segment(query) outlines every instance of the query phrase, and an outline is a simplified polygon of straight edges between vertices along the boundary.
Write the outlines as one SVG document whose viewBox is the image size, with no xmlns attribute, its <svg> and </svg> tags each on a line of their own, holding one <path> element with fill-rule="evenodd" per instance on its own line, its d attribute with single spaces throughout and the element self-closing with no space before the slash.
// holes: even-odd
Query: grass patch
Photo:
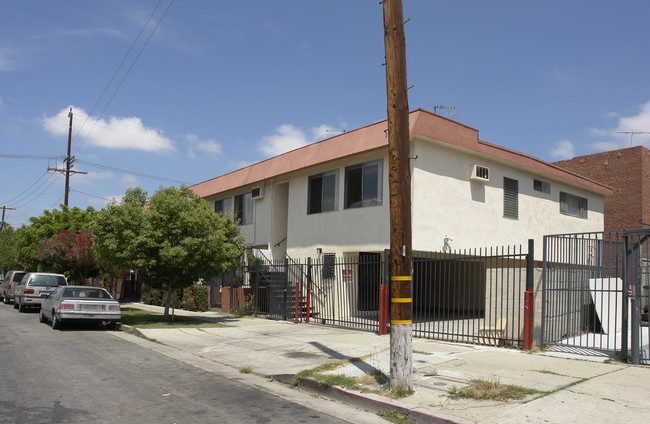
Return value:
<svg viewBox="0 0 650 424">
<path fill-rule="evenodd" d="M 395 410 L 381 410 L 377 412 L 377 415 L 390 422 L 398 424 L 416 424 L 416 421 L 410 418 L 407 414 L 401 413 Z"/>
<path fill-rule="evenodd" d="M 251 373 L 252 369 L 251 367 L 243 367 L 239 369 L 239 371 L 240 373 L 247 374 Z"/>
<path fill-rule="evenodd" d="M 415 350 L 413 350 L 413 354 L 414 353 L 425 355 L 432 355 L 432 353 L 423 351 Z"/>
<path fill-rule="evenodd" d="M 137 328 L 145 329 L 158 328 L 185 328 L 189 327 L 198 328 L 225 327 L 233 327 L 230 325 L 213 322 L 191 317 L 174 315 L 174 323 L 164 321 L 163 314 L 132 308 L 121 308 L 122 316 L 120 322 L 122 324 Z"/>
<path fill-rule="evenodd" d="M 300 380 L 303 378 L 309 378 L 326 385 L 342 387 L 350 390 L 354 390 L 366 393 L 372 393 L 377 394 L 395 399 L 408 396 L 408 392 L 401 388 L 390 388 L 388 385 L 389 378 L 380 370 L 373 370 L 360 376 L 349 376 L 342 374 L 323 374 L 326 372 L 338 369 L 355 362 L 363 361 L 363 358 L 352 358 L 348 359 L 328 362 L 312 369 L 301 371 L 294 376 L 293 383 L 293 387 L 300 388 Z"/>
<path fill-rule="evenodd" d="M 459 390 L 455 385 L 450 390 L 450 398 L 455 400 L 462 399 L 488 400 L 501 401 L 521 400 L 530 395 L 543 393 L 537 390 L 513 385 L 507 385 L 503 384 L 497 379 L 484 380 L 476 379 L 470 381 L 470 385 Z"/>
</svg>

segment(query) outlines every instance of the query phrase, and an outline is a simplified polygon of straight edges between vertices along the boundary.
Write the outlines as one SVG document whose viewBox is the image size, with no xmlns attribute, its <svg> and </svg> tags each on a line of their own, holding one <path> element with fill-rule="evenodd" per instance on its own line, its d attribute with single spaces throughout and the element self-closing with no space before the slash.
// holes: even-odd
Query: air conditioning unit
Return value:
<svg viewBox="0 0 650 424">
<path fill-rule="evenodd" d="M 262 187 L 256 187 L 252 189 L 251 193 L 251 197 L 254 199 L 260 199 L 264 197 L 264 188 Z"/>
<path fill-rule="evenodd" d="M 472 174 L 471 175 L 471 179 L 475 181 L 485 182 L 489 181 L 489 169 L 488 167 L 477 164 L 473 166 Z"/>
</svg>

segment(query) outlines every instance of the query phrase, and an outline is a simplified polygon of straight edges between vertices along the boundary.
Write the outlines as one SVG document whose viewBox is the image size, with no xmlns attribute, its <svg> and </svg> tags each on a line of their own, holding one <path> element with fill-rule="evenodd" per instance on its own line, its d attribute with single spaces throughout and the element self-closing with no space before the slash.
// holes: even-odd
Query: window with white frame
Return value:
<svg viewBox="0 0 650 424">
<path fill-rule="evenodd" d="M 308 214 L 313 214 L 337 210 L 338 176 L 338 171 L 332 171 L 310 176 L 308 184 Z"/>
<path fill-rule="evenodd" d="M 254 203 L 251 192 L 248 192 L 234 197 L 234 214 L 237 219 L 239 219 L 240 225 L 248 225 L 253 223 Z"/>
<path fill-rule="evenodd" d="M 580 218 L 587 219 L 588 205 L 587 199 L 579 196 L 564 192 L 560 192 L 560 213 Z"/>
<path fill-rule="evenodd" d="M 512 179 L 504 176 L 503 183 L 504 185 L 503 190 L 504 196 L 503 200 L 504 210 L 504 217 L 514 219 L 518 219 L 518 180 Z"/>
<path fill-rule="evenodd" d="M 353 208 L 382 205 L 382 186 L 383 160 L 378 160 L 350 166 L 345 168 L 345 208 Z"/>
<path fill-rule="evenodd" d="M 226 198 L 215 201 L 214 206 L 214 212 L 219 213 L 223 216 L 225 216 L 228 210 L 232 210 L 232 198 L 228 197 L 229 198 Z"/>
</svg>

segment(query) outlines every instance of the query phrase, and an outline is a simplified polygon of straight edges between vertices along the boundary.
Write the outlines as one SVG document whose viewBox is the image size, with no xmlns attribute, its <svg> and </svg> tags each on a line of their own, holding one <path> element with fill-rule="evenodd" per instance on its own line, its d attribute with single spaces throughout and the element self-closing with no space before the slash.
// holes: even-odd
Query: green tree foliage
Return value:
<svg viewBox="0 0 650 424">
<path fill-rule="evenodd" d="M 240 233 L 240 228 L 229 215 L 225 218 L 213 212 L 209 204 L 184 185 L 179 189 L 172 187 L 159 189 L 151 198 L 145 211 L 146 221 L 138 246 L 136 265 L 148 283 L 164 289 L 167 294 L 164 316 L 168 317 L 173 289 L 190 286 L 201 277 L 209 279 L 229 268 L 239 266 L 243 248 L 243 238 Z"/>
<path fill-rule="evenodd" d="M 3 230 L 0 231 L 0 272 L 6 272 L 12 270 L 19 270 L 24 268 L 16 260 L 14 249 L 15 230 L 9 225 L 5 223 Z"/>
<path fill-rule="evenodd" d="M 39 248 L 34 257 L 47 267 L 49 271 L 61 273 L 68 272 L 72 281 L 78 284 L 84 284 L 86 278 L 97 275 L 98 267 L 96 258 L 92 248 L 92 236 L 89 229 L 83 228 L 76 232 L 66 230 L 59 233 L 48 239 L 42 239 Z"/>
<path fill-rule="evenodd" d="M 133 268 L 136 255 L 136 241 L 139 237 L 144 226 L 144 212 L 148 194 L 138 187 L 133 189 L 128 189 L 120 202 L 114 200 L 96 214 L 90 228 L 93 235 L 93 250 L 102 269 L 114 279 L 122 274 L 123 270 Z"/>
<path fill-rule="evenodd" d="M 61 210 L 54 209 L 51 212 L 46 209 L 41 217 L 30 217 L 30 225 L 24 225 L 20 228 L 16 230 L 14 242 L 14 250 L 17 262 L 24 265 L 31 270 L 38 270 L 43 264 L 34 256 L 40 248 L 41 240 L 52 238 L 57 234 L 67 230 L 77 234 L 82 228 L 87 228 L 92 221 L 96 212 L 94 208 L 90 207 L 84 210 L 77 207 L 69 208 L 61 204 Z"/>
<path fill-rule="evenodd" d="M 183 186 L 179 189 L 174 187 L 160 188 L 146 203 L 146 193 L 139 189 L 128 191 L 120 204 L 113 203 L 99 213 L 91 228 L 94 235 L 93 247 L 100 262 L 137 269 L 144 282 L 165 292 L 165 318 L 169 316 L 173 290 L 190 286 L 201 278 L 209 279 L 229 268 L 239 266 L 243 248 L 243 240 L 239 227 L 230 214 L 225 217 L 213 212 L 210 205 L 187 187 Z"/>
</svg>

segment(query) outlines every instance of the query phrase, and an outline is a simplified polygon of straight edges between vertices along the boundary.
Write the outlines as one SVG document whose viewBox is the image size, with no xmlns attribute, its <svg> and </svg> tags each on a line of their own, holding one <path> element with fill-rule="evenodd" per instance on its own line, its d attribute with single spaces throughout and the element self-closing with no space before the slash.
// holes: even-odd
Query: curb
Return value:
<svg viewBox="0 0 650 424">
<path fill-rule="evenodd" d="M 360 392 L 324 384 L 308 378 L 301 378 L 301 390 L 326 396 L 332 399 L 357 406 L 373 412 L 378 412 L 381 410 L 395 410 L 406 415 L 418 423 L 429 424 L 477 424 L 473 421 L 440 413 L 435 413 L 423 408 L 413 406 L 374 394 Z"/>
</svg>

